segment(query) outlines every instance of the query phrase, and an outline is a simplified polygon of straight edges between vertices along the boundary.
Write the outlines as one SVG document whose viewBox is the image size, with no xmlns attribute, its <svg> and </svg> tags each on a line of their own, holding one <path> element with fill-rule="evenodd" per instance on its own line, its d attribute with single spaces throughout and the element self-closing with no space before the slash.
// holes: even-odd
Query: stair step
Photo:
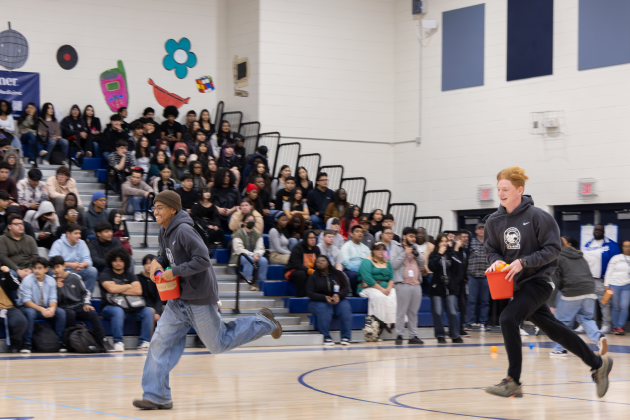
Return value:
<svg viewBox="0 0 630 420">
<path fill-rule="evenodd" d="M 260 298 L 254 299 L 251 298 L 247 299 L 239 299 L 239 310 L 250 309 L 273 308 L 278 308 L 283 306 L 282 302 L 274 299 L 266 298 Z M 234 298 L 221 298 L 222 308 L 223 313 L 227 313 L 226 311 L 235 308 L 235 302 Z"/>
</svg>

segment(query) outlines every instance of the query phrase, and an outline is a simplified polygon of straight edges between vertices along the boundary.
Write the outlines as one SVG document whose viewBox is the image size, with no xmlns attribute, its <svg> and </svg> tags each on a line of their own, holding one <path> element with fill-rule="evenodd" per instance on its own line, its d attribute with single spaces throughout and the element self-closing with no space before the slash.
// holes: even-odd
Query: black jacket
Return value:
<svg viewBox="0 0 630 420">
<path fill-rule="evenodd" d="M 347 277 L 344 273 L 331 266 L 330 265 L 328 275 L 324 275 L 316 269 L 309 277 L 307 283 L 307 296 L 313 301 L 317 301 L 326 302 L 326 296 L 332 297 L 334 293 L 334 285 L 337 284 L 340 288 L 338 295 L 341 300 L 347 297 L 349 290 Z"/>
<path fill-rule="evenodd" d="M 71 137 L 71 136 L 75 136 L 75 140 L 80 141 L 80 132 L 87 132 L 85 122 L 80 118 L 75 120 L 72 116 L 66 116 L 61 122 L 60 127 L 62 131 L 62 137 L 67 139 Z"/>
<path fill-rule="evenodd" d="M 6 273 L 0 270 L 0 286 L 3 290 L 16 309 L 18 306 L 14 298 L 14 294 L 18 289 L 20 285 L 20 281 L 19 278 L 14 276 L 9 272 Z"/>
<path fill-rule="evenodd" d="M 308 268 L 304 264 L 304 254 L 315 254 L 315 259 L 321 254 L 319 249 L 316 245 L 312 248 L 308 248 L 305 240 L 296 245 L 291 252 L 288 264 L 286 265 L 285 272 L 291 270 L 295 270 L 307 272 Z M 312 230 L 306 230 L 303 234 L 303 238 L 307 238 L 310 231 Z"/>
<path fill-rule="evenodd" d="M 562 293 L 564 297 L 573 297 L 586 295 L 595 293 L 595 281 L 592 276 L 588 263 L 584 258 L 583 252 L 571 247 L 563 247 L 558 260 L 558 266 L 553 274 L 552 279 L 556 286 L 549 301 L 550 306 L 554 307 L 554 302 L 558 292 Z"/>
<path fill-rule="evenodd" d="M 100 271 L 106 267 L 105 254 L 114 248 L 118 248 L 122 246 L 120 241 L 117 237 L 112 237 L 112 240 L 108 242 L 101 242 L 98 238 L 94 240 L 90 241 L 89 246 L 90 254 L 93 262 L 93 266 Z"/>
<path fill-rule="evenodd" d="M 194 229 L 192 219 L 185 210 L 180 210 L 171 220 L 167 228 L 160 227 L 159 236 L 159 253 L 155 260 L 165 269 L 171 265 L 174 277 L 180 276 L 181 299 L 192 305 L 216 305 L 219 300 L 218 285 L 208 252 L 208 249 L 199 235 Z"/>
<path fill-rule="evenodd" d="M 432 252 L 429 257 L 428 267 L 433 273 L 430 292 L 432 296 L 439 296 L 444 297 L 448 295 L 459 295 L 461 285 L 463 282 L 462 278 L 463 266 L 460 255 L 451 249 L 448 249 L 443 255 L 436 252 Z M 445 276 L 445 272 L 448 279 Z"/>
<path fill-rule="evenodd" d="M 79 275 L 74 273 L 69 273 L 64 280 L 64 287 L 57 287 L 57 298 L 58 306 L 62 308 L 72 308 L 78 306 L 91 305 L 91 294 L 85 287 L 83 281 Z"/>
<path fill-rule="evenodd" d="M 192 188 L 190 191 L 186 191 L 181 187 L 174 191 L 180 196 L 183 209 L 192 209 L 194 203 L 196 202 L 198 194 L 198 190 L 196 188 Z"/>
<path fill-rule="evenodd" d="M 220 219 L 218 211 L 214 205 L 209 207 L 205 207 L 199 203 L 195 203 L 192 207 L 191 212 L 191 216 L 194 222 L 200 225 L 205 229 L 209 225 L 220 226 Z"/>
<path fill-rule="evenodd" d="M 163 303 L 160 298 L 159 293 L 155 284 L 150 278 L 145 276 L 141 273 L 137 275 L 137 280 L 141 283 L 142 289 L 142 296 L 145 300 L 147 306 L 153 308 L 156 314 L 161 315 L 163 311 Z"/>
<path fill-rule="evenodd" d="M 129 133 L 124 130 L 119 132 L 113 129 L 109 123 L 104 132 L 100 142 L 100 147 L 102 151 L 111 153 L 116 151 L 116 145 L 117 141 L 121 139 L 127 141 L 128 141 Z"/>
<path fill-rule="evenodd" d="M 239 204 L 240 197 L 238 192 L 236 188 L 232 187 L 213 187 L 211 190 L 211 195 L 213 204 L 218 207 L 230 209 Z"/>
<path fill-rule="evenodd" d="M 319 188 L 315 187 L 308 195 L 307 200 L 310 214 L 313 215 L 318 212 L 321 218 L 323 218 L 327 208 L 330 203 L 334 202 L 334 192 L 328 188 L 323 193 Z"/>
<path fill-rule="evenodd" d="M 534 206 L 533 199 L 528 195 L 523 195 L 521 204 L 509 215 L 501 204 L 498 210 L 489 217 L 485 224 L 484 243 L 489 265 L 501 259 L 509 264 L 518 259 L 525 258 L 527 266 L 514 277 L 514 290 L 519 290 L 521 285 L 526 282 L 537 279 L 551 283 L 551 276 L 558 264 L 557 260 L 561 250 L 560 232 L 557 224 L 551 215 L 543 210 Z"/>
</svg>

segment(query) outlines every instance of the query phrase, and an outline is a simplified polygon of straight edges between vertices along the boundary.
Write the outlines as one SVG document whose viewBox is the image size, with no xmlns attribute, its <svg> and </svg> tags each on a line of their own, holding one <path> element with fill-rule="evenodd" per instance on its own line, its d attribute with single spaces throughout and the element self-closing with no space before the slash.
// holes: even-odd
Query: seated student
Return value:
<svg viewBox="0 0 630 420">
<path fill-rule="evenodd" d="M 306 230 L 307 230 L 307 226 L 303 217 L 299 214 L 296 214 L 289 218 L 288 227 L 288 231 L 291 238 L 301 241 Z"/>
<path fill-rule="evenodd" d="M 342 271 L 343 267 L 342 263 L 343 261 L 340 249 L 334 245 L 335 236 L 337 235 L 335 231 L 331 230 L 325 230 L 322 234 L 324 239 L 318 243 L 318 247 L 321 253 L 321 255 L 327 257 L 330 261 L 332 266 L 336 269 Z"/>
<path fill-rule="evenodd" d="M 345 240 L 348 240 L 351 230 L 355 226 L 359 225 L 360 207 L 355 205 L 350 205 L 347 209 L 343 216 L 340 220 L 340 233 Z"/>
<path fill-rule="evenodd" d="M 340 188 L 335 192 L 334 197 L 334 201 L 328 205 L 325 214 L 324 218 L 326 222 L 331 218 L 341 218 L 346 212 L 346 211 L 350 205 L 347 201 L 347 194 L 344 189 Z"/>
<path fill-rule="evenodd" d="M 11 203 L 11 198 L 6 191 L 0 191 L 0 229 L 1 229 L 0 233 L 1 235 L 6 227 L 6 220 L 9 216 L 8 211 L 9 207 L 13 209 L 17 208 L 18 210 L 17 212 L 21 215 L 22 213 L 18 206 Z"/>
<path fill-rule="evenodd" d="M 390 263 L 384 256 L 385 248 L 384 244 L 379 242 L 374 244 L 370 253 L 361 263 L 358 273 L 359 284 L 357 289 L 359 296 L 368 298 L 368 315 L 374 316 L 389 328 L 396 322 L 396 310 L 397 306 L 396 295 L 393 279 L 394 273 Z"/>
<path fill-rule="evenodd" d="M 100 274 L 107 266 L 105 256 L 110 250 L 122 247 L 120 240 L 113 236 L 113 227 L 108 221 L 102 221 L 97 223 L 94 229 L 97 239 L 90 241 L 89 246 L 90 256 L 92 260 L 93 266 Z"/>
<path fill-rule="evenodd" d="M 346 346 L 350 344 L 352 329 L 352 313 L 351 306 L 346 298 L 349 293 L 349 288 L 347 278 L 343 273 L 332 266 L 329 259 L 322 254 L 316 259 L 315 266 L 315 271 L 308 277 L 307 286 L 307 292 L 310 299 L 309 306 L 309 310 L 317 319 L 317 329 L 324 337 L 324 345 L 334 345 L 329 331 L 331 322 L 333 318 L 339 318 L 341 326 L 341 344 Z"/>
<path fill-rule="evenodd" d="M 359 218 L 359 225 L 363 228 L 364 232 L 364 236 L 362 240 L 362 244 L 363 242 L 367 247 L 371 249 L 372 245 L 376 242 L 374 237 L 369 231 L 369 230 L 371 226 L 369 218 L 365 216 L 363 216 Z"/>
<path fill-rule="evenodd" d="M 241 162 L 239 158 L 234 151 L 234 146 L 230 143 L 226 143 L 222 148 L 220 154 L 217 159 L 217 166 L 220 168 L 226 168 L 231 170 L 234 174 L 235 178 L 235 182 L 234 186 L 238 186 L 240 181 Z"/>
<path fill-rule="evenodd" d="M 362 261 L 370 255 L 370 249 L 361 242 L 363 237 L 364 231 L 360 226 L 354 226 L 352 229 L 350 239 L 341 248 L 342 261 L 344 272 L 348 277 L 350 282 L 351 291 L 356 294 L 357 286 L 358 282 L 357 278 L 357 274 Z"/>
<path fill-rule="evenodd" d="M 284 188 L 279 189 L 276 193 L 275 198 L 275 205 L 274 209 L 278 211 L 282 211 L 284 204 L 289 202 L 293 191 L 296 185 L 295 178 L 291 177 L 287 177 L 284 181 Z"/>
<path fill-rule="evenodd" d="M 182 208 L 190 214 L 193 204 L 197 201 L 198 191 L 193 186 L 193 177 L 190 173 L 186 172 L 180 180 L 181 182 L 181 187 L 176 189 L 176 193 L 180 196 L 182 204 Z"/>
<path fill-rule="evenodd" d="M 134 151 L 134 156 L 138 167 L 142 168 L 145 175 L 149 172 L 152 159 L 152 154 L 149 141 L 146 136 L 143 135 L 139 140 L 137 145 Z"/>
<path fill-rule="evenodd" d="M 93 292 L 96 281 L 99 272 L 94 268 L 88 247 L 85 242 L 81 239 L 81 227 L 77 224 L 69 224 L 66 229 L 66 234 L 54 242 L 49 253 L 50 258 L 58 255 L 63 257 L 65 262 L 65 267 L 71 272 L 78 274 L 84 282 L 87 289 L 91 292 Z"/>
<path fill-rule="evenodd" d="M 239 230 L 243 222 L 245 216 L 251 214 L 254 216 L 255 222 L 254 230 L 255 230 L 261 234 L 263 233 L 264 223 L 262 215 L 255 210 L 248 201 L 242 200 L 236 212 L 232 216 L 229 223 L 229 229 L 233 232 Z"/>
<path fill-rule="evenodd" d="M 305 198 L 303 194 L 303 190 L 298 187 L 293 189 L 291 196 L 288 202 L 284 203 L 282 209 L 286 215 L 290 218 L 297 214 L 301 215 L 305 220 L 310 220 L 310 216 L 308 206 L 304 203 L 303 199 Z"/>
<path fill-rule="evenodd" d="M 117 184 L 120 187 L 131 173 L 132 168 L 136 166 L 135 156 L 133 152 L 129 151 L 127 141 L 119 140 L 116 144 L 116 152 L 109 155 L 108 162 L 113 169 L 114 180 Z"/>
<path fill-rule="evenodd" d="M 122 185 L 122 200 L 121 209 L 128 215 L 134 214 L 134 221 L 144 221 L 147 208 L 151 206 L 149 194 L 154 192 L 152 188 L 142 180 L 143 176 L 143 170 L 139 167 L 135 167 L 131 169 L 131 174 Z"/>
<path fill-rule="evenodd" d="M 284 265 L 288 264 L 291 251 L 297 244 L 298 240 L 294 238 L 289 238 L 290 234 L 287 228 L 288 220 L 287 216 L 284 214 L 280 214 L 276 220 L 274 226 L 269 231 L 270 255 L 269 260 L 271 264 L 277 264 Z"/>
<path fill-rule="evenodd" d="M 249 279 L 256 281 L 267 281 L 268 261 L 264 256 L 265 250 L 262 233 L 255 230 L 254 226 L 256 222 L 253 214 L 247 214 L 243 219 L 242 228 L 233 231 L 232 240 L 232 255 L 230 259 L 230 264 L 234 265 L 238 264 L 243 266 L 243 274 Z M 250 261 L 245 255 L 249 256 L 258 265 L 258 270 L 256 279 L 252 279 L 254 270 L 254 267 Z M 258 285 L 254 283 L 250 285 L 250 290 L 255 291 L 259 290 Z"/>
<path fill-rule="evenodd" d="M 216 141 L 218 148 L 222 148 L 227 143 L 234 145 L 236 144 L 238 139 L 243 137 L 239 134 L 231 131 L 231 127 L 229 121 L 222 120 L 220 124 L 220 128 L 216 134 Z M 216 150 L 215 156 L 219 156 L 219 150 Z"/>
<path fill-rule="evenodd" d="M 277 212 L 273 211 L 273 215 L 270 209 L 272 202 L 270 194 L 264 187 L 265 183 L 263 177 L 257 176 L 254 179 L 254 183 L 258 189 L 259 193 L 259 199 L 262 205 L 262 213 L 263 217 L 274 216 Z"/>
<path fill-rule="evenodd" d="M 297 297 L 306 297 L 306 288 L 308 277 L 314 272 L 315 260 L 320 254 L 320 249 L 316 246 L 317 238 L 313 230 L 307 230 L 304 234 L 304 240 L 296 245 L 291 252 L 289 261 L 285 268 L 285 278 L 291 282 L 295 287 Z"/>
<path fill-rule="evenodd" d="M 30 223 L 32 226 L 37 239 L 37 246 L 50 249 L 55 239 L 55 234 L 60 224 L 53 205 L 50 201 L 44 201 L 37 210 L 28 210 L 24 218 L 24 221 Z"/>
<path fill-rule="evenodd" d="M 18 119 L 18 133 L 16 133 L 20 138 L 23 150 L 27 146 L 28 150 L 25 155 L 28 156 L 29 164 L 34 164 L 37 156 L 37 143 L 36 138 L 38 122 L 38 116 L 37 107 L 33 102 L 29 102 Z"/>
<path fill-rule="evenodd" d="M 371 234 L 375 236 L 375 240 L 376 238 L 376 234 L 382 229 L 383 211 L 380 209 L 376 209 L 374 210 L 373 210 L 369 217 L 371 226 L 369 230 Z"/>
<path fill-rule="evenodd" d="M 226 168 L 218 168 L 216 172 L 214 185 L 211 190 L 214 205 L 217 207 L 224 231 L 231 230 L 229 227 L 228 221 L 232 215 L 236 212 L 239 206 L 240 198 L 238 190 L 234 187 L 235 179 L 233 172 Z M 260 231 L 262 234 L 262 229 Z"/>
<path fill-rule="evenodd" d="M 308 204 L 311 217 L 315 226 L 321 226 L 325 225 L 324 218 L 327 207 L 334 199 L 334 192 L 327 187 L 328 183 L 328 176 L 324 171 L 317 174 L 316 182 L 318 186 L 309 192 L 307 196 Z"/>
<path fill-rule="evenodd" d="M 16 183 L 22 180 L 26 177 L 26 172 L 24 167 L 21 162 L 20 150 L 12 148 L 10 148 L 4 152 L 4 161 L 9 164 L 10 172 L 9 176 L 16 181 Z"/>
<path fill-rule="evenodd" d="M 206 167 L 204 171 L 204 178 L 206 182 L 206 186 L 210 188 L 214 187 L 215 176 L 218 168 L 217 168 L 215 159 L 213 158 L 209 158 Z"/>
<path fill-rule="evenodd" d="M 301 166 L 297 170 L 296 183 L 298 188 L 302 188 L 304 196 L 306 199 L 310 193 L 313 189 L 313 182 L 309 180 L 308 172 L 305 167 Z M 320 218 L 321 220 L 325 213 L 327 206 L 324 208 Z"/>
<path fill-rule="evenodd" d="M 158 140 L 155 147 L 155 152 L 161 151 L 165 153 L 168 159 L 168 161 L 172 166 L 173 160 L 173 153 L 172 153 L 167 140 Z"/>
<path fill-rule="evenodd" d="M 55 111 L 53 105 L 50 103 L 45 103 L 41 109 L 41 119 L 39 120 L 38 133 L 47 149 L 40 152 L 44 165 L 50 165 L 49 161 L 53 151 L 58 144 L 61 148 L 64 159 L 61 165 L 67 165 L 66 160 L 68 156 L 69 144 L 68 140 L 62 138 L 60 126 L 55 116 Z"/>
<path fill-rule="evenodd" d="M 214 128 L 211 122 L 211 119 L 209 111 L 207 109 L 203 109 L 200 113 L 198 122 L 200 123 L 200 130 L 204 132 L 207 136 L 209 136 L 214 133 Z"/>
<path fill-rule="evenodd" d="M 181 149 L 175 149 L 173 157 L 174 158 L 173 165 L 173 174 L 172 176 L 176 183 L 180 183 L 184 175 L 189 172 L 187 161 L 187 154 L 185 150 Z"/>
<path fill-rule="evenodd" d="M 386 259 L 390 259 L 390 254 L 392 249 L 395 245 L 399 245 L 399 243 L 393 239 L 394 234 L 391 228 L 385 226 L 381 232 L 381 241 L 385 246 L 385 253 L 384 255 Z"/>
<path fill-rule="evenodd" d="M 76 158 L 78 159 L 82 157 L 84 152 L 87 148 L 87 141 L 88 137 L 87 128 L 79 107 L 76 104 L 71 107 L 70 114 L 63 119 L 60 125 L 62 133 L 62 137 L 69 140 L 71 145 L 78 146 L 79 150 L 76 154 Z"/>
<path fill-rule="evenodd" d="M 67 195 L 73 193 L 77 201 L 74 206 L 81 211 L 83 209 L 76 183 L 76 182 L 71 176 L 70 170 L 66 166 L 61 166 L 57 168 L 55 176 L 49 177 L 47 181 L 47 191 L 49 199 L 53 204 L 58 213 L 64 209 L 64 203 Z"/>
<path fill-rule="evenodd" d="M 389 227 L 393 230 L 395 223 L 393 215 L 389 214 L 388 214 L 383 217 L 382 225 L 380 231 L 375 234 L 375 240 L 378 241 L 382 241 L 381 236 L 381 232 L 385 227 Z M 400 238 L 397 234 L 393 234 L 393 236 L 392 240 L 397 241 L 395 242 L 400 242 Z"/>
<path fill-rule="evenodd" d="M 331 230 L 335 233 L 333 243 L 334 247 L 335 246 L 340 250 L 345 242 L 344 238 L 339 234 L 340 227 L 340 223 L 339 219 L 335 218 L 330 218 L 326 223 L 326 230 Z M 318 241 L 318 245 L 323 242 L 324 231 L 322 231 L 319 236 Z"/>
<path fill-rule="evenodd" d="M 193 127 L 195 123 L 199 124 L 197 121 L 197 115 L 195 111 L 190 109 L 187 113 L 185 127 L 189 129 L 189 128 Z"/>
<path fill-rule="evenodd" d="M 443 312 L 446 311 L 449 321 L 449 335 L 454 343 L 463 343 L 459 331 L 459 324 L 457 310 L 457 297 L 459 294 L 463 276 L 463 265 L 459 255 L 459 240 L 453 249 L 449 247 L 446 234 L 442 233 L 436 238 L 436 245 L 433 251 L 429 256 L 429 269 L 433 272 L 433 276 L 430 290 L 431 292 L 431 305 L 435 334 L 439 344 L 446 344 L 443 320 Z"/>
<path fill-rule="evenodd" d="M 23 336 L 27 329 L 28 325 L 28 321 L 22 312 L 18 309 L 16 300 L 14 298 L 14 294 L 18 289 L 20 285 L 19 278 L 11 273 L 8 266 L 2 265 L 0 268 L 0 311 L 6 311 L 4 321 L 5 325 L 0 328 L 4 328 L 8 333 L 7 345 L 8 344 L 10 353 L 18 353 L 22 347 Z"/>
<path fill-rule="evenodd" d="M 164 165 L 170 168 L 170 162 L 164 150 L 156 150 L 151 161 L 150 167 L 148 172 L 146 176 L 146 181 L 151 185 L 153 185 L 155 178 L 160 176 L 160 165 Z"/>
<path fill-rule="evenodd" d="M 122 140 L 128 145 L 127 141 L 129 136 L 127 131 L 123 127 L 123 118 L 118 114 L 113 114 L 110 118 L 110 122 L 107 126 L 102 136 L 100 136 L 99 148 L 102 153 L 102 158 L 108 162 L 110 154 L 115 152 L 117 143 Z"/>
<path fill-rule="evenodd" d="M 48 190 L 45 183 L 41 182 L 42 174 L 41 170 L 34 168 L 29 170 L 27 179 L 24 179 L 17 182 L 18 198 L 18 202 L 23 213 L 29 210 L 37 210 L 41 203 L 48 200 Z"/>
<path fill-rule="evenodd" d="M 163 116 L 166 120 L 160 125 L 161 139 L 168 141 L 169 147 L 172 152 L 175 143 L 181 141 L 183 131 L 182 126 L 176 119 L 179 115 L 179 112 L 176 107 L 171 105 L 164 108 Z"/>
<path fill-rule="evenodd" d="M 0 263 L 9 267 L 21 280 L 32 273 L 32 260 L 38 256 L 37 245 L 35 239 L 25 233 L 25 225 L 22 216 L 18 214 L 10 214 L 7 219 L 6 229 L 0 239 Z"/>
<path fill-rule="evenodd" d="M 143 292 L 141 284 L 134 275 L 129 272 L 131 265 L 131 260 L 127 251 L 121 248 L 115 248 L 108 252 L 105 257 L 108 270 L 103 271 L 98 278 L 101 294 L 101 313 L 104 318 L 110 321 L 114 343 L 114 350 L 122 353 L 125 349 L 123 338 L 123 328 L 126 320 L 135 320 L 140 322 L 140 332 L 137 350 L 148 350 L 150 342 L 153 324 L 153 311 L 146 305 L 146 301 L 142 298 Z M 120 306 L 121 299 L 117 299 L 119 295 L 124 295 L 126 308 Z"/>
<path fill-rule="evenodd" d="M 144 135 L 144 126 L 140 120 L 136 120 L 131 123 L 130 128 L 130 133 L 128 139 L 128 144 L 129 150 L 135 151 L 140 141 Z"/>
<path fill-rule="evenodd" d="M 6 191 L 10 195 L 11 199 L 14 203 L 18 203 L 18 197 L 17 184 L 15 180 L 10 177 L 11 170 L 11 166 L 5 161 L 0 161 L 0 191 Z"/>
<path fill-rule="evenodd" d="M 154 313 L 153 318 L 155 323 L 159 320 L 163 312 L 164 304 L 161 300 L 154 280 L 150 278 L 150 266 L 152 261 L 156 256 L 152 254 L 147 254 L 142 258 L 143 271 L 136 276 L 138 281 L 141 283 L 142 291 L 142 296 L 144 299 L 146 304 Z"/>
<path fill-rule="evenodd" d="M 128 251 L 131 256 L 133 251 L 131 246 L 129 242 L 130 233 L 126 222 L 126 218 L 124 214 L 119 209 L 115 209 L 109 212 L 109 216 L 107 221 L 110 223 L 113 229 L 113 236 L 121 241 L 121 246 Z M 132 262 L 135 266 L 135 263 L 132 258 Z"/>
<path fill-rule="evenodd" d="M 78 203 L 77 196 L 73 193 L 68 193 L 65 198 L 62 209 L 57 211 L 57 215 L 61 223 L 63 224 L 64 217 L 67 213 L 67 210 L 71 208 L 78 211 L 78 217 L 76 223 L 80 224 L 83 227 L 85 227 L 85 219 L 83 213 L 85 209 L 82 207 L 77 206 L 77 201 Z"/>
<path fill-rule="evenodd" d="M 65 209 L 65 213 L 62 218 L 59 219 L 60 224 L 54 233 L 55 240 L 60 239 L 63 234 L 65 234 L 66 230 L 68 224 L 75 223 L 82 227 L 81 239 L 85 241 L 87 240 L 87 229 L 79 223 L 79 218 L 80 214 L 75 207 L 69 207 Z"/>
<path fill-rule="evenodd" d="M 95 152 L 99 152 L 98 147 L 98 137 L 100 136 L 102 129 L 101 123 L 99 118 L 95 116 L 95 112 L 93 106 L 88 105 L 84 108 L 83 115 L 85 124 L 88 135 L 86 143 L 85 152 L 85 156 L 89 158 L 93 156 L 100 157 L 100 154 L 97 155 Z"/>
<path fill-rule="evenodd" d="M 187 151 L 192 154 L 196 149 L 198 144 L 203 142 L 204 144 L 206 141 L 206 135 L 200 130 L 200 126 L 198 122 L 194 121 L 191 126 L 187 126 L 183 135 L 182 141 L 186 146 Z M 201 133 L 201 135 L 197 134 Z"/>
<path fill-rule="evenodd" d="M 245 198 L 252 206 L 252 207 L 262 215 L 263 211 L 262 201 L 259 198 L 260 189 L 254 184 L 248 184 L 245 193 Z"/>
<path fill-rule="evenodd" d="M 51 258 L 49 262 L 56 281 L 57 289 L 57 299 L 58 307 L 64 310 L 66 314 L 66 320 L 65 329 L 75 325 L 75 320 L 89 321 L 98 339 L 102 341 L 106 350 L 110 352 L 114 350 L 105 336 L 105 332 L 103 326 L 95 309 L 91 304 L 91 293 L 86 289 L 82 280 L 77 274 L 67 272 L 65 268 L 65 260 L 60 256 L 56 256 Z"/>
<path fill-rule="evenodd" d="M 221 228 L 220 217 L 219 219 L 218 211 L 211 201 L 211 190 L 207 187 L 203 187 L 198 190 L 197 202 L 192 207 L 191 212 L 191 216 L 195 224 L 194 227 L 200 234 L 208 248 L 216 249 L 217 248 L 225 248 L 225 239 L 224 232 Z"/>
<path fill-rule="evenodd" d="M 92 194 L 90 207 L 84 216 L 85 224 L 89 240 L 97 239 L 94 233 L 94 227 L 99 221 L 108 220 L 109 212 L 106 208 L 107 206 L 107 200 L 104 193 L 98 191 Z"/>
<path fill-rule="evenodd" d="M 59 336 L 59 343 L 62 343 L 62 338 L 66 323 L 66 314 L 64 310 L 58 307 L 57 298 L 57 289 L 55 280 L 46 274 L 48 270 L 49 264 L 45 258 L 37 257 L 32 262 L 33 272 L 24 278 L 19 287 L 20 309 L 28 321 L 28 326 L 23 338 L 23 343 L 21 353 L 31 353 L 32 347 L 32 338 L 35 320 L 44 320 L 49 319 L 53 321 L 55 333 Z M 59 352 L 64 353 L 68 351 L 62 345 Z"/>
<path fill-rule="evenodd" d="M 291 169 L 288 165 L 284 165 L 279 169 L 278 177 L 271 181 L 271 196 L 276 197 L 278 192 L 284 188 L 287 188 L 285 181 L 291 177 Z M 288 200 L 288 195 L 291 191 L 287 191 L 286 195 Z M 295 186 L 295 180 L 293 177 L 294 181 L 294 188 Z M 276 210 L 280 210 L 277 207 Z"/>
<path fill-rule="evenodd" d="M 191 161 L 189 164 L 189 171 L 192 177 L 193 181 L 193 188 L 198 189 L 206 186 L 205 180 L 203 176 L 204 165 L 198 161 Z"/>
<path fill-rule="evenodd" d="M 246 178 L 246 183 L 255 183 L 254 179 L 259 176 L 264 179 L 264 189 L 270 192 L 271 188 L 271 179 L 268 173 L 267 167 L 260 157 L 261 161 L 256 161 L 252 170 L 248 173 L 244 174 L 243 178 Z"/>
<path fill-rule="evenodd" d="M 159 164 L 158 167 L 159 172 L 159 176 L 156 176 L 153 181 L 153 191 L 155 195 L 163 191 L 169 190 L 174 191 L 175 189 L 175 179 L 171 178 L 172 172 L 170 166 L 166 164 Z"/>
</svg>

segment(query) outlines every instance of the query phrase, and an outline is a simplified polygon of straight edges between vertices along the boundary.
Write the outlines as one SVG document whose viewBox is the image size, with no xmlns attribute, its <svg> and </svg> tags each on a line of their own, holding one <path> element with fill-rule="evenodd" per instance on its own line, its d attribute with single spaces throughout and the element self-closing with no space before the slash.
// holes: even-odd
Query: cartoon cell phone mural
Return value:
<svg viewBox="0 0 630 420">
<path fill-rule="evenodd" d="M 110 69 L 103 72 L 100 76 L 101 87 L 107 103 L 112 112 L 117 112 L 119 108 L 128 106 L 129 98 L 127 84 L 126 75 L 122 61 L 119 59 L 117 68 Z"/>
</svg>

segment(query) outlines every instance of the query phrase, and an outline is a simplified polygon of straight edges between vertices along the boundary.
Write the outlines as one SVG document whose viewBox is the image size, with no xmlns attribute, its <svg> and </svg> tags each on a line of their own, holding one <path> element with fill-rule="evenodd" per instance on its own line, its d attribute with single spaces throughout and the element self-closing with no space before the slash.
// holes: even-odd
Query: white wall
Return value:
<svg viewBox="0 0 630 420">
<path fill-rule="evenodd" d="M 532 194 L 536 204 L 548 210 L 554 205 L 625 202 L 630 201 L 630 190 L 622 187 L 627 179 L 630 129 L 627 116 L 630 112 L 628 64 L 584 71 L 577 71 L 578 3 L 570 0 L 556 0 L 554 15 L 554 50 L 553 75 L 511 82 L 506 81 L 507 6 L 505 0 L 486 0 L 485 63 L 485 86 L 441 92 L 441 12 L 482 3 L 468 0 L 434 0 L 429 3 L 428 19 L 436 19 L 440 25 L 437 33 L 425 41 L 422 58 L 423 141 L 421 146 L 402 144 L 394 147 L 394 196 L 398 198 L 404 194 L 417 204 L 422 214 L 443 216 L 447 229 L 455 226 L 454 210 L 482 208 L 476 199 L 477 185 L 494 184 L 496 173 L 502 168 L 513 165 L 525 167 L 530 178 L 525 192 Z M 565 123 L 561 139 L 549 139 L 529 134 L 530 112 L 564 110 Z M 594 178 L 598 180 L 598 197 L 588 201 L 577 198 L 578 178 Z M 404 54 L 396 63 L 407 58 Z"/>
<path fill-rule="evenodd" d="M 180 107 L 181 121 L 188 109 L 215 109 L 221 90 L 226 88 L 228 82 L 219 75 L 218 57 L 220 20 L 218 16 L 220 0 L 181 0 L 176 3 L 162 0 L 107 1 L 87 0 L 76 1 L 62 0 L 55 1 L 45 0 L 11 1 L 3 0 L 0 5 L 3 26 L 10 20 L 14 29 L 22 33 L 29 43 L 30 53 L 27 63 L 19 71 L 40 73 L 41 102 L 51 102 L 66 116 L 72 104 L 78 103 L 81 108 L 88 104 L 94 105 L 98 117 L 107 121 L 112 113 L 106 104 L 101 91 L 99 77 L 102 71 L 116 67 L 118 59 L 123 61 L 129 86 L 129 121 L 139 117 L 145 107 L 152 106 L 160 113 L 161 108 L 155 99 L 152 86 L 147 83 L 148 77 L 165 89 L 190 100 L 189 104 Z M 173 72 L 165 70 L 161 62 L 166 54 L 164 44 L 170 38 L 178 40 L 183 37 L 189 38 L 198 62 L 185 79 L 178 79 Z M 80 57 L 77 66 L 71 70 L 63 70 L 56 62 L 57 49 L 65 44 L 73 45 Z M 211 93 L 198 93 L 194 79 L 203 75 L 212 75 L 217 89 Z"/>
</svg>

